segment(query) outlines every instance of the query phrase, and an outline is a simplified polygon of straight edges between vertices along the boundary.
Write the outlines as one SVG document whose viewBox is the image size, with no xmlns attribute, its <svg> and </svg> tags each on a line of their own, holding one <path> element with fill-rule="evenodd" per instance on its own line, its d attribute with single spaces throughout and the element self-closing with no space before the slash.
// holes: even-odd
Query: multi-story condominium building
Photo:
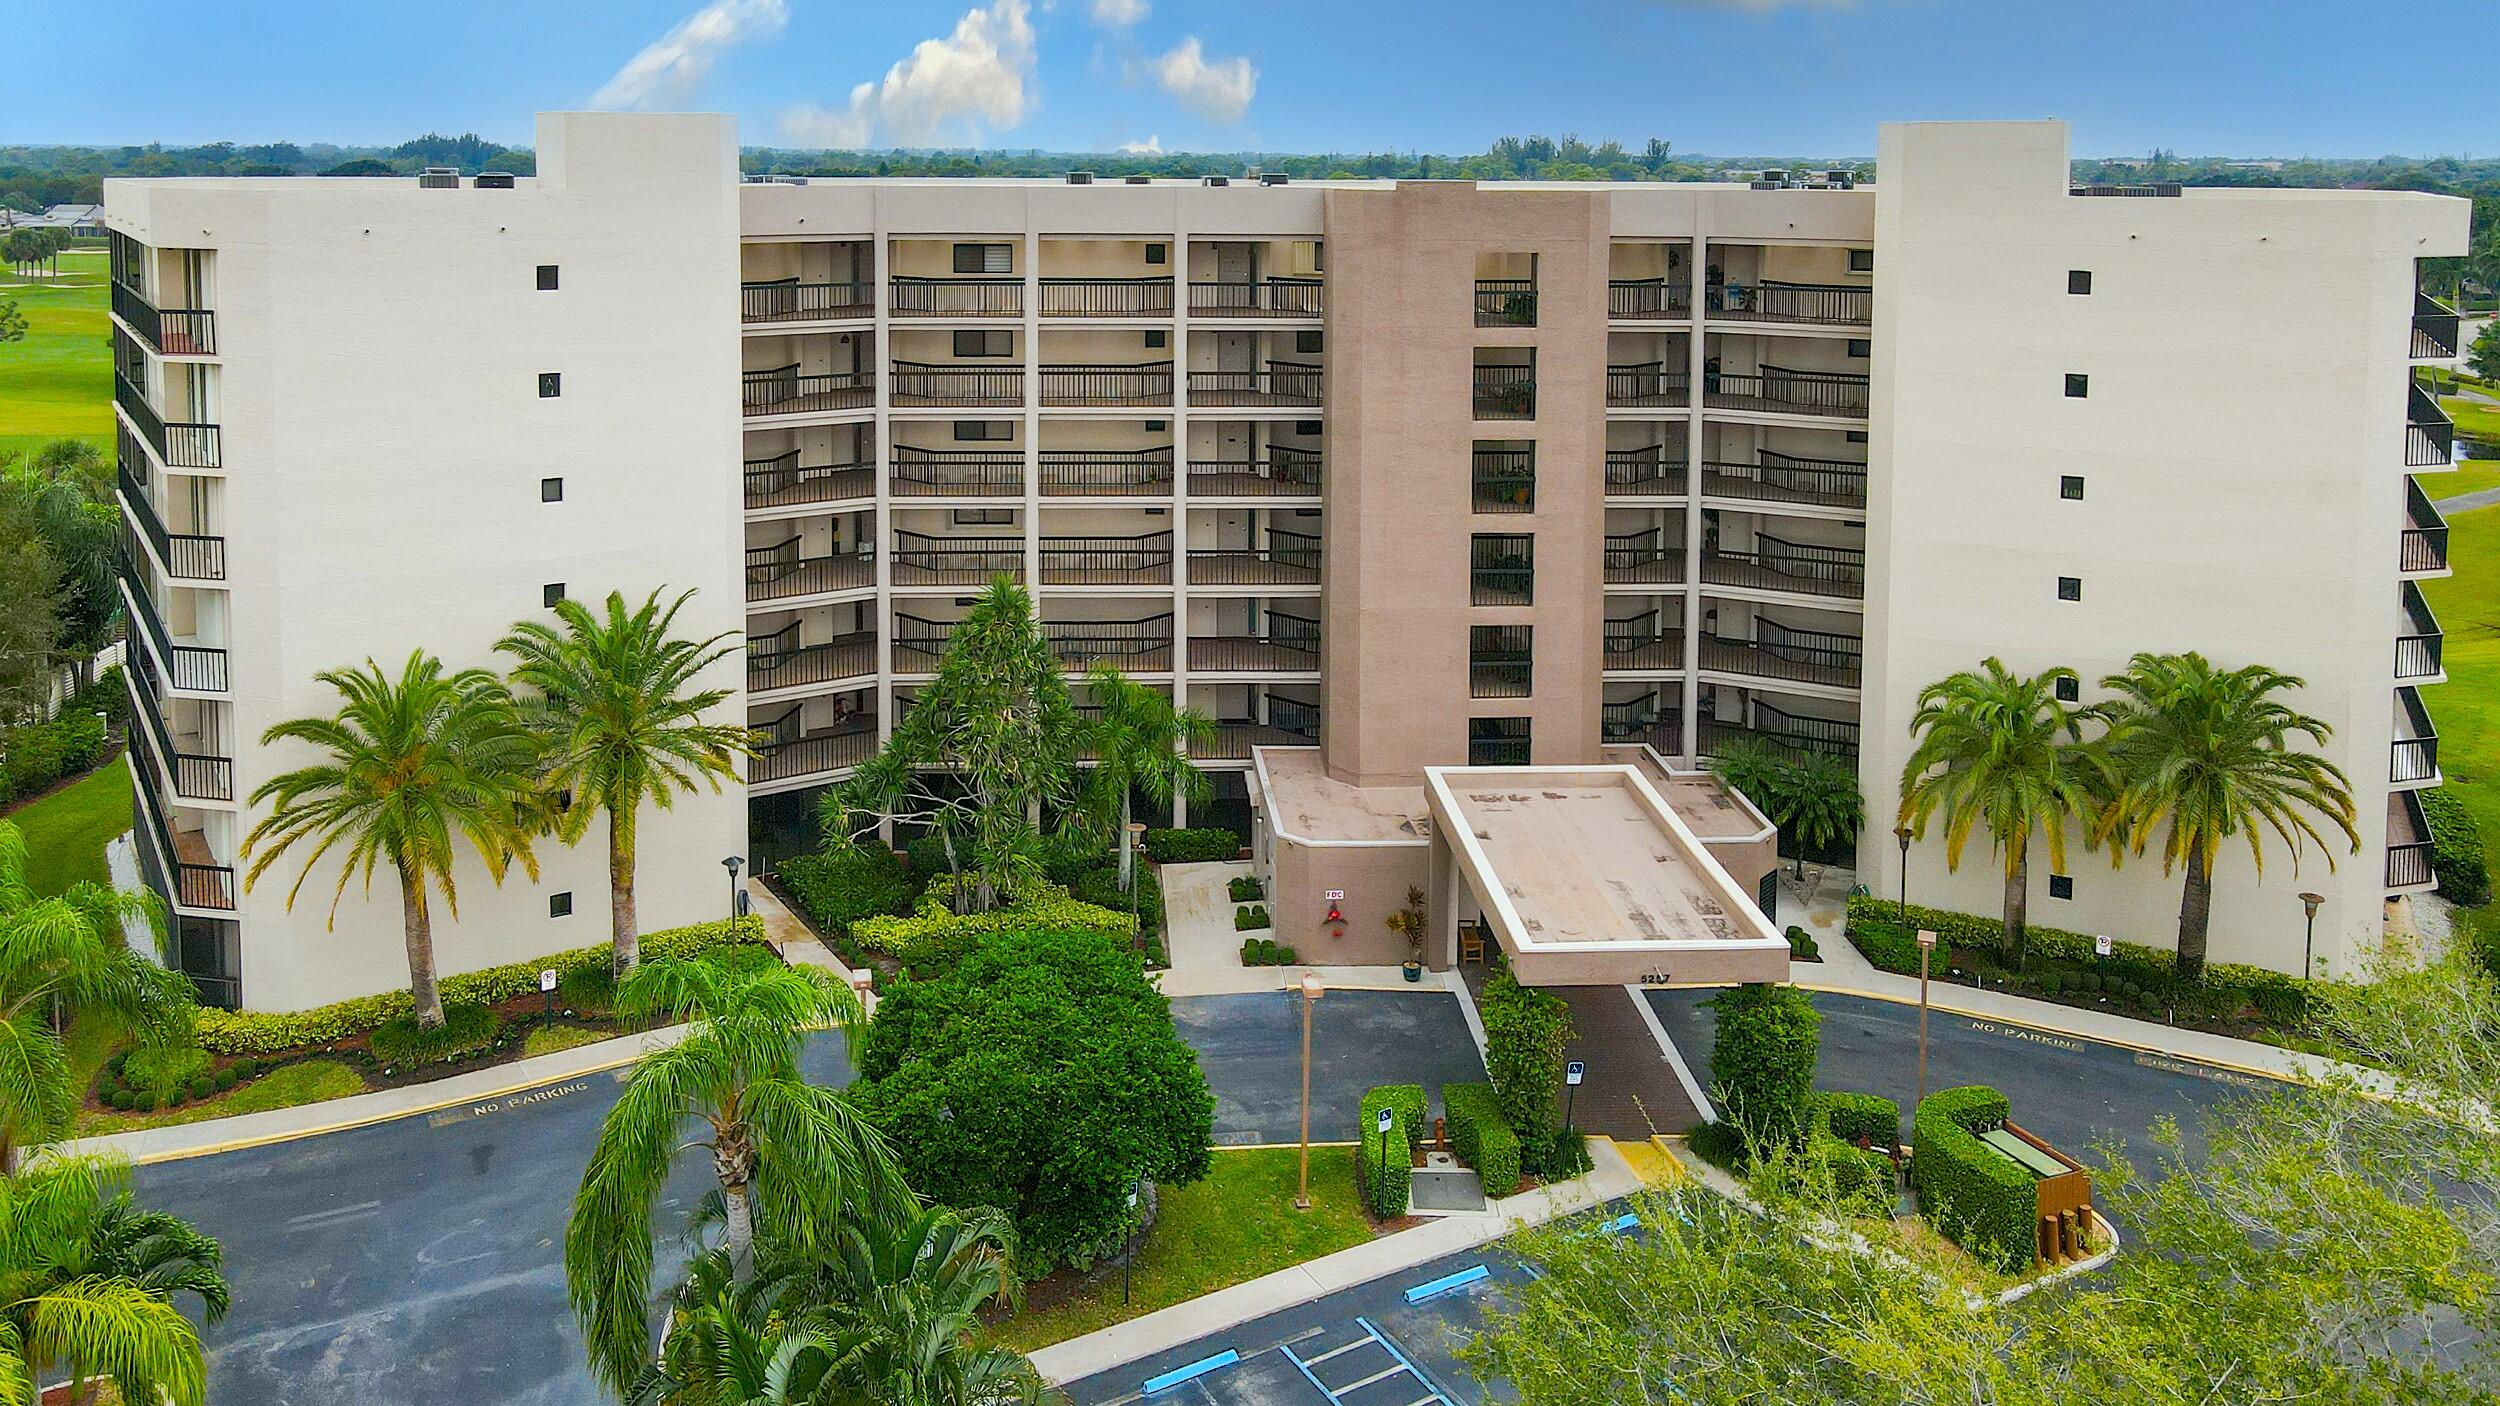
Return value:
<svg viewBox="0 0 2500 1406">
<path fill-rule="evenodd" d="M 2225 863 L 2216 887 L 2214 956 L 2299 969 L 2303 889 L 2322 893 L 2315 951 L 2339 971 L 2376 943 L 2391 903 L 2430 886 L 2416 787 L 2436 779 L 2435 741 L 2414 688 L 2438 680 L 2437 631 L 2411 579 L 2446 569 L 2438 519 L 2410 475 L 2447 465 L 2447 431 L 2409 367 L 2456 354 L 2455 317 L 2415 292 L 2414 261 L 2464 249 L 2465 203 L 2402 193 L 2069 188 L 2061 123 L 1888 125 L 1873 186 L 1197 181 L 740 181 L 723 119 L 571 114 L 541 118 L 536 178 L 110 182 L 139 703 L 143 846 L 182 918 L 184 964 L 253 1006 L 297 1005 L 395 981 L 397 904 L 351 889 L 329 937 L 318 905 L 234 881 L 241 796 L 296 758 L 252 743 L 269 722 L 329 706 L 313 671 L 426 646 L 463 665 L 554 594 L 699 587 L 691 629 L 744 628 L 737 708 L 765 739 L 741 795 L 699 796 L 645 822 L 645 925 L 719 912 L 720 858 L 806 844 L 815 794 L 866 757 L 927 678 L 973 591 L 1002 575 L 1031 587 L 1045 632 L 1071 670 L 1105 659 L 1219 719 L 1216 816 L 1256 841 L 1284 936 L 1335 960 L 1375 960 L 1384 913 L 1429 881 L 1451 960 L 1472 917 L 1524 959 L 1538 929 L 1629 941 L 1619 962 L 1549 964 L 1548 980 L 1724 979 L 1777 941 L 1748 903 L 1771 863 L 1761 816 L 1693 771 L 1733 736 L 1855 758 L 1871 816 L 1857 872 L 1885 894 L 1902 880 L 1890 823 L 1916 690 L 1986 656 L 2100 677 L 2141 649 L 2186 649 L 2295 672 L 2361 802 L 2361 853 Z M 559 894 L 598 912 L 600 853 L 543 852 L 540 880 L 466 881 L 448 970 L 599 938 L 548 915 Z M 2034 863 L 2034 920 L 2162 943 L 2178 899 L 2157 863 L 2074 859 L 2072 874 Z M 1910 853 L 1913 899 L 1988 913 L 2001 883 L 1983 844 L 1950 876 L 1933 841 Z M 1664 961 L 1641 944 L 1689 939 L 1749 954 Z"/>
</svg>

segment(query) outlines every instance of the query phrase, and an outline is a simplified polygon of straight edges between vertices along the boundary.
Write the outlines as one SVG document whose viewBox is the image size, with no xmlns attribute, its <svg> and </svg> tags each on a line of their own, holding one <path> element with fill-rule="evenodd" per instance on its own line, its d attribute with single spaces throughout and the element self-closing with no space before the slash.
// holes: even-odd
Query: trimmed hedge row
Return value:
<svg viewBox="0 0 2500 1406">
<path fill-rule="evenodd" d="M 1706 1003 L 1715 1013 L 1715 1032 L 1710 1064 L 1713 1088 L 1729 1120 L 1760 1142 L 1796 1148 L 1811 1128 L 1813 1078 L 1817 1060 L 1820 1017 L 1803 992 L 1791 986 L 1751 983 L 1724 990 Z"/>
<path fill-rule="evenodd" d="M 2432 869 L 2441 895 L 2459 906 L 2479 907 L 2491 901 L 2492 891 L 2484 844 L 2478 825 L 2460 800 L 2444 787 L 2434 787 L 2417 794 L 2433 839 Z"/>
<path fill-rule="evenodd" d="M 413 1014 L 413 1000 L 407 989 L 395 990 L 296 1012 L 229 1011 L 202 1007 L 193 1018 L 201 1045 L 215 1054 L 259 1055 L 342 1041 L 366 1034 L 392 1019 Z M 611 960 L 611 944 L 604 941 L 594 946 L 444 977 L 439 989 L 447 1011 L 454 1005 L 490 1005 L 538 990 L 538 972 L 551 966 L 563 973 L 594 964 L 604 969 Z M 761 918 L 752 916 L 642 934 L 642 958 L 688 958 L 735 944 L 763 942 L 764 929 Z"/>
<path fill-rule="evenodd" d="M 1441 1092 L 1451 1144 L 1462 1161 L 1476 1170 L 1487 1197 L 1502 1197 L 1517 1192 L 1522 1174 L 1520 1141 L 1503 1114 L 1501 1099 L 1492 1084 L 1472 1081 L 1442 1085 Z"/>
<path fill-rule="evenodd" d="M 1411 1203 L 1412 1151 L 1422 1141 L 1425 1106 L 1424 1090 L 1417 1084 L 1377 1086 L 1367 1091 L 1360 1101 L 1357 1125 L 1358 1191 L 1373 1218 L 1385 1221 L 1405 1214 Z M 1386 1141 L 1375 1127 L 1379 1111 L 1385 1108 L 1391 1112 L 1392 1128 Z"/>
<path fill-rule="evenodd" d="M 2010 1114 L 2010 1101 L 2000 1092 L 1982 1085 L 1936 1091 L 1918 1106 L 1914 1116 L 1911 1184 L 1922 1213 L 1940 1232 L 1984 1262 L 2007 1273 L 2019 1272 L 2031 1265 L 2036 1241 L 2037 1183 L 2030 1173 L 1980 1142 L 1977 1133 L 2002 1124 Z"/>
<path fill-rule="evenodd" d="M 1298 954 L 1293 947 L 1278 943 L 1272 938 L 1253 938 L 1245 939 L 1241 952 L 1241 960 L 1245 966 L 1281 966 L 1298 964 Z"/>
<path fill-rule="evenodd" d="M 1023 892 L 1008 906 L 981 913 L 955 914 L 947 908 L 940 884 L 933 884 L 913 915 L 905 917 L 878 915 L 854 921 L 850 935 L 867 949 L 895 957 L 913 969 L 952 963 L 989 934 L 1016 931 L 1075 931 L 1102 935 L 1126 946 L 1134 941 L 1136 926 L 1130 914 L 1077 900 L 1057 885 L 1039 884 Z"/>
<path fill-rule="evenodd" d="M 1833 1136 L 1854 1146 L 1863 1137 L 1873 1148 L 1889 1150 L 1897 1145 L 1900 1134 L 1900 1112 L 1896 1102 L 1883 1096 L 1866 1093 L 1838 1091 L 1817 1094 L 1815 1100 L 1823 1115 L 1823 1124 Z"/>
<path fill-rule="evenodd" d="M 774 872 L 783 887 L 817 925 L 828 934 L 847 936 L 855 922 L 872 916 L 897 916 L 910 913 L 916 888 L 903 863 L 890 852 L 873 846 L 855 846 L 826 853 L 801 855 L 782 861 Z"/>
<path fill-rule="evenodd" d="M 1784 936 L 1790 948 L 1794 960 L 1817 962 L 1821 961 L 1818 944 L 1810 932 L 1801 926 L 1792 924 L 1786 928 Z"/>
<path fill-rule="evenodd" d="M 0 730 L 0 802 L 8 802 L 39 793 L 60 780 L 90 770 L 103 755 L 107 738 L 106 723 L 92 711 L 66 709 L 53 721 Z"/>
<path fill-rule="evenodd" d="M 1262 883 L 1257 876 L 1247 874 L 1236 876 L 1228 882 L 1228 893 L 1233 902 L 1240 903 L 1254 903 L 1262 901 L 1265 895 Z"/>
<path fill-rule="evenodd" d="M 1817 1142 L 1831 1166 L 1835 1190 L 1846 1200 L 1867 1199 L 1890 1203 L 1897 1193 L 1895 1163 L 1891 1154 L 1900 1136 L 1900 1114 L 1897 1102 L 1879 1095 L 1853 1092 L 1826 1092 L 1815 1095 Z M 1858 1146 L 1863 1138 L 1869 1146 Z"/>
<path fill-rule="evenodd" d="M 1240 838 L 1228 828 L 1149 829 L 1144 837 L 1147 855 L 1157 863 L 1180 863 L 1230 861 L 1238 857 L 1243 846 Z"/>
<path fill-rule="evenodd" d="M 1235 930 L 1241 932 L 1262 930 L 1273 927 L 1271 914 L 1263 904 L 1237 906 L 1234 918 Z"/>
<path fill-rule="evenodd" d="M 1486 1063 L 1503 1117 L 1521 1150 L 1524 1171 L 1540 1171 L 1553 1144 L 1565 1067 L 1564 1051 L 1573 1035 L 1567 1004 L 1552 992 L 1520 985 L 1505 966 L 1497 966 L 1488 977 L 1478 1005 L 1486 1036 Z"/>
</svg>

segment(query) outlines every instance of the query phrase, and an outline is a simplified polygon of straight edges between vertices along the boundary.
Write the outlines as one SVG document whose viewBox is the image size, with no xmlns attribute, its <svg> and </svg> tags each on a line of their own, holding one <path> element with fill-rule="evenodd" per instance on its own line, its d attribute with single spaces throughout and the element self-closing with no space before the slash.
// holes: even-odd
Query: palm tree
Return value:
<svg viewBox="0 0 2500 1406">
<path fill-rule="evenodd" d="M 1096 762 L 1081 796 L 1081 807 L 1095 828 L 1116 824 L 1120 842 L 1119 885 L 1124 892 L 1133 885 L 1134 855 L 1131 834 L 1133 795 L 1142 790 L 1155 805 L 1168 809 L 1177 797 L 1201 805 L 1211 794 L 1211 783 L 1189 758 L 1189 747 L 1207 747 L 1215 741 L 1217 726 L 1213 718 L 1196 708 L 1176 708 L 1170 696 L 1133 680 L 1109 663 L 1097 663 L 1086 675 L 1086 686 L 1099 711 L 1087 732 Z"/>
<path fill-rule="evenodd" d="M 30 1402 L 35 1380 L 65 1370 L 83 1401 L 86 1386 L 99 1379 L 112 1382 L 123 1401 L 199 1406 L 205 1395 L 203 1355 L 197 1332 L 171 1302 L 175 1292 L 194 1293 L 208 1322 L 218 1321 L 229 1304 L 217 1243 L 176 1218 L 133 1208 L 126 1164 L 97 1158 L 54 1157 L 0 1181 L 0 1402 Z"/>
<path fill-rule="evenodd" d="M 1778 807 L 1773 817 L 1783 833 L 1793 837 L 1797 845 L 1797 875 L 1802 880 L 1807 853 L 1843 843 L 1856 834 L 1863 820 L 1864 805 L 1857 783 L 1856 767 L 1849 761 L 1830 753 L 1807 750 L 1788 763 L 1772 784 Z"/>
<path fill-rule="evenodd" d="M 2116 696 L 2106 748 L 2117 788 L 2097 831 L 2141 855 L 2154 831 L 2161 828 L 2164 871 L 2186 868 L 2177 939 L 2177 973 L 2182 980 L 2195 981 L 2205 967 L 2214 864 L 2226 840 L 2244 836 L 2255 870 L 2262 876 L 2265 832 L 2270 830 L 2292 850 L 2296 872 L 2303 838 L 2318 843 L 2332 869 L 2335 855 L 2311 815 L 2323 816 L 2358 851 L 2355 806 L 2345 775 L 2332 763 L 2300 747 L 2300 739 L 2322 745 L 2332 733 L 2328 723 L 2290 708 L 2272 695 L 2304 686 L 2301 680 L 2260 665 L 2221 671 L 2195 651 L 2180 655 L 2136 654 L 2125 671 L 2102 680 Z"/>
<path fill-rule="evenodd" d="M 540 802 L 532 777 L 537 747 L 506 687 L 491 674 L 477 668 L 448 674 L 442 662 L 421 650 L 412 653 L 395 682 L 369 658 L 362 668 L 324 671 L 315 678 L 338 691 L 345 703 L 337 715 L 284 721 L 266 730 L 262 742 L 301 741 L 325 752 L 323 760 L 275 776 L 252 792 L 251 803 L 271 802 L 271 812 L 246 836 L 244 853 L 261 850 L 245 876 L 248 889 L 277 858 L 302 842 L 311 849 L 286 899 L 290 909 L 315 866 L 335 848 L 344 852 L 328 918 L 332 927 L 348 881 L 360 873 L 368 895 L 375 867 L 386 864 L 397 874 L 416 1019 L 427 1029 L 443 1024 L 431 930 L 430 893 L 438 887 L 450 915 L 459 919 L 454 871 L 459 841 L 465 839 L 498 884 L 516 858 L 533 880 L 538 875 L 528 821 Z"/>
<path fill-rule="evenodd" d="M 557 602 L 555 623 L 519 622 L 497 648 L 519 660 L 511 678 L 539 695 L 524 713 L 547 744 L 545 785 L 578 798 L 558 815 L 555 831 L 566 844 L 578 843 L 595 811 L 608 817 L 613 972 L 620 978 L 639 961 L 635 889 L 637 820 L 645 800 L 665 811 L 679 791 L 692 791 L 700 778 L 717 793 L 723 780 L 739 780 L 738 760 L 753 754 L 747 728 L 702 719 L 733 693 L 727 688 L 697 688 L 698 676 L 731 653 L 732 630 L 698 642 L 671 636 L 674 619 L 694 592 L 686 591 L 663 609 L 656 591 L 630 612 L 620 592 L 607 595 L 604 620 L 572 598 Z"/>
<path fill-rule="evenodd" d="M 822 969 L 778 967 L 736 973 L 709 962 L 661 960 L 641 965 L 617 990 L 619 1015 L 693 1022 L 684 1040 L 640 1057 L 618 1103 L 607 1115 L 576 1196 L 566 1236 L 566 1274 L 571 1300 L 583 1328 L 594 1374 L 620 1392 L 636 1379 L 648 1349 L 653 1210 L 689 1127 L 709 1151 L 726 1228 L 723 1248 L 739 1278 L 749 1273 L 759 1232 L 785 1254 L 804 1254 L 850 1216 L 902 1205 L 909 1197 L 882 1137 L 834 1090 L 808 1084 L 799 1067 L 800 1048 L 810 1029 L 833 1025 L 855 1039 L 862 1013 L 850 991 Z"/>
<path fill-rule="evenodd" d="M 1990 656 L 1977 671 L 1960 671 L 1921 689 L 1909 730 L 1919 741 L 1903 770 L 1900 821 L 1922 839 L 1931 816 L 1944 817 L 1947 867 L 1955 870 L 1972 829 L 1983 824 L 2004 864 L 2002 957 L 2018 965 L 2023 955 L 2030 841 L 2035 830 L 2042 833 L 2052 865 L 2063 870 L 2067 820 L 2089 811 L 2101 769 L 2097 754 L 2081 742 L 2081 724 L 2099 715 L 2096 709 L 2071 707 L 2056 696 L 2059 683 L 2077 681 L 2073 671 L 2060 667 L 2022 678 Z"/>
<path fill-rule="evenodd" d="M 15 1170 L 20 1147 L 52 1140 L 66 1130 L 75 1107 L 61 1017 L 109 1020 L 158 1047 L 192 1039 L 193 992 L 187 979 L 148 960 L 128 945 L 124 924 L 136 918 L 161 928 L 163 909 L 153 894 L 121 892 L 84 880 L 57 895 L 37 899 L 24 881 L 25 843 L 16 824 L 0 820 L 0 1176 Z"/>
<path fill-rule="evenodd" d="M 1010 1302 L 1015 1292 L 1012 1223 L 1002 1213 L 986 1210 L 964 1212 L 934 1207 L 907 1214 L 854 1219 L 838 1233 L 836 1252 L 820 1275 L 838 1352 L 837 1379 L 849 1389 L 848 1399 L 920 1406 L 997 1406 L 1042 1400 L 1041 1380 L 1024 1356 L 983 1341 L 979 1315 L 985 1305 Z"/>
<path fill-rule="evenodd" d="M 821 1400 L 837 1347 L 823 1326 L 822 1314 L 804 1307 L 793 1290 L 793 1277 L 786 1273 L 739 1278 L 726 1251 L 714 1248 L 695 1257 L 670 1301 L 669 1327 L 656 1362 L 645 1369 L 624 1394 L 629 1406 L 787 1406 Z"/>
</svg>

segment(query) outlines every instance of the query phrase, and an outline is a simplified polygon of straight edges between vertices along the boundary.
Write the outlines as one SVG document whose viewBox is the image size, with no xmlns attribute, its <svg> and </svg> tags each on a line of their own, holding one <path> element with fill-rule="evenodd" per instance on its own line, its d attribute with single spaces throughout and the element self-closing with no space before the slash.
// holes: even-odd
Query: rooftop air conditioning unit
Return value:
<svg viewBox="0 0 2500 1406">
<path fill-rule="evenodd" d="M 516 179 L 513 173 L 502 171 L 482 171 L 473 182 L 474 187 L 480 189 L 515 189 Z"/>
<path fill-rule="evenodd" d="M 1144 175 L 1128 175 L 1123 183 L 1130 185 L 1145 185 L 1150 183 L 1151 177 Z"/>
<path fill-rule="evenodd" d="M 457 169 L 452 167 L 427 167 L 419 175 L 418 184 L 421 189 L 458 189 L 460 184 Z"/>
<path fill-rule="evenodd" d="M 1290 180 L 1288 173 L 1276 172 L 1262 172 L 1259 177 L 1260 184 L 1264 186 L 1274 186 L 1287 184 Z"/>
<path fill-rule="evenodd" d="M 1230 183 L 1229 177 L 1220 175 L 1210 175 L 1202 178 L 1205 187 L 1228 187 Z"/>
<path fill-rule="evenodd" d="M 1072 185 L 1087 185 L 1093 183 L 1093 173 L 1089 171 L 1069 171 L 1066 176 L 1066 183 Z"/>
</svg>

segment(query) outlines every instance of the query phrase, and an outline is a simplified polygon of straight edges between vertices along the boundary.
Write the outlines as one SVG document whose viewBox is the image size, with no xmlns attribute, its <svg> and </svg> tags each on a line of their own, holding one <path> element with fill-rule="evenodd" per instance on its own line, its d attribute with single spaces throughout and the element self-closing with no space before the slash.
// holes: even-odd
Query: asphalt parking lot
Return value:
<svg viewBox="0 0 2500 1406">
<path fill-rule="evenodd" d="M 1439 1088 L 1443 1083 L 1484 1080 L 1484 1068 L 1456 996 L 1443 990 L 1331 990 L 1312 1011 L 1312 1137 L 1316 1142 L 1352 1141 L 1363 1090 L 1382 1083 L 1421 1083 L 1437 1114 Z M 1218 1101 L 1216 1141 L 1225 1144 L 1290 1143 L 1299 1137 L 1301 996 L 1277 990 L 1253 994 L 1178 998 L 1171 1003 L 1181 1036 L 1195 1048 Z"/>
</svg>

